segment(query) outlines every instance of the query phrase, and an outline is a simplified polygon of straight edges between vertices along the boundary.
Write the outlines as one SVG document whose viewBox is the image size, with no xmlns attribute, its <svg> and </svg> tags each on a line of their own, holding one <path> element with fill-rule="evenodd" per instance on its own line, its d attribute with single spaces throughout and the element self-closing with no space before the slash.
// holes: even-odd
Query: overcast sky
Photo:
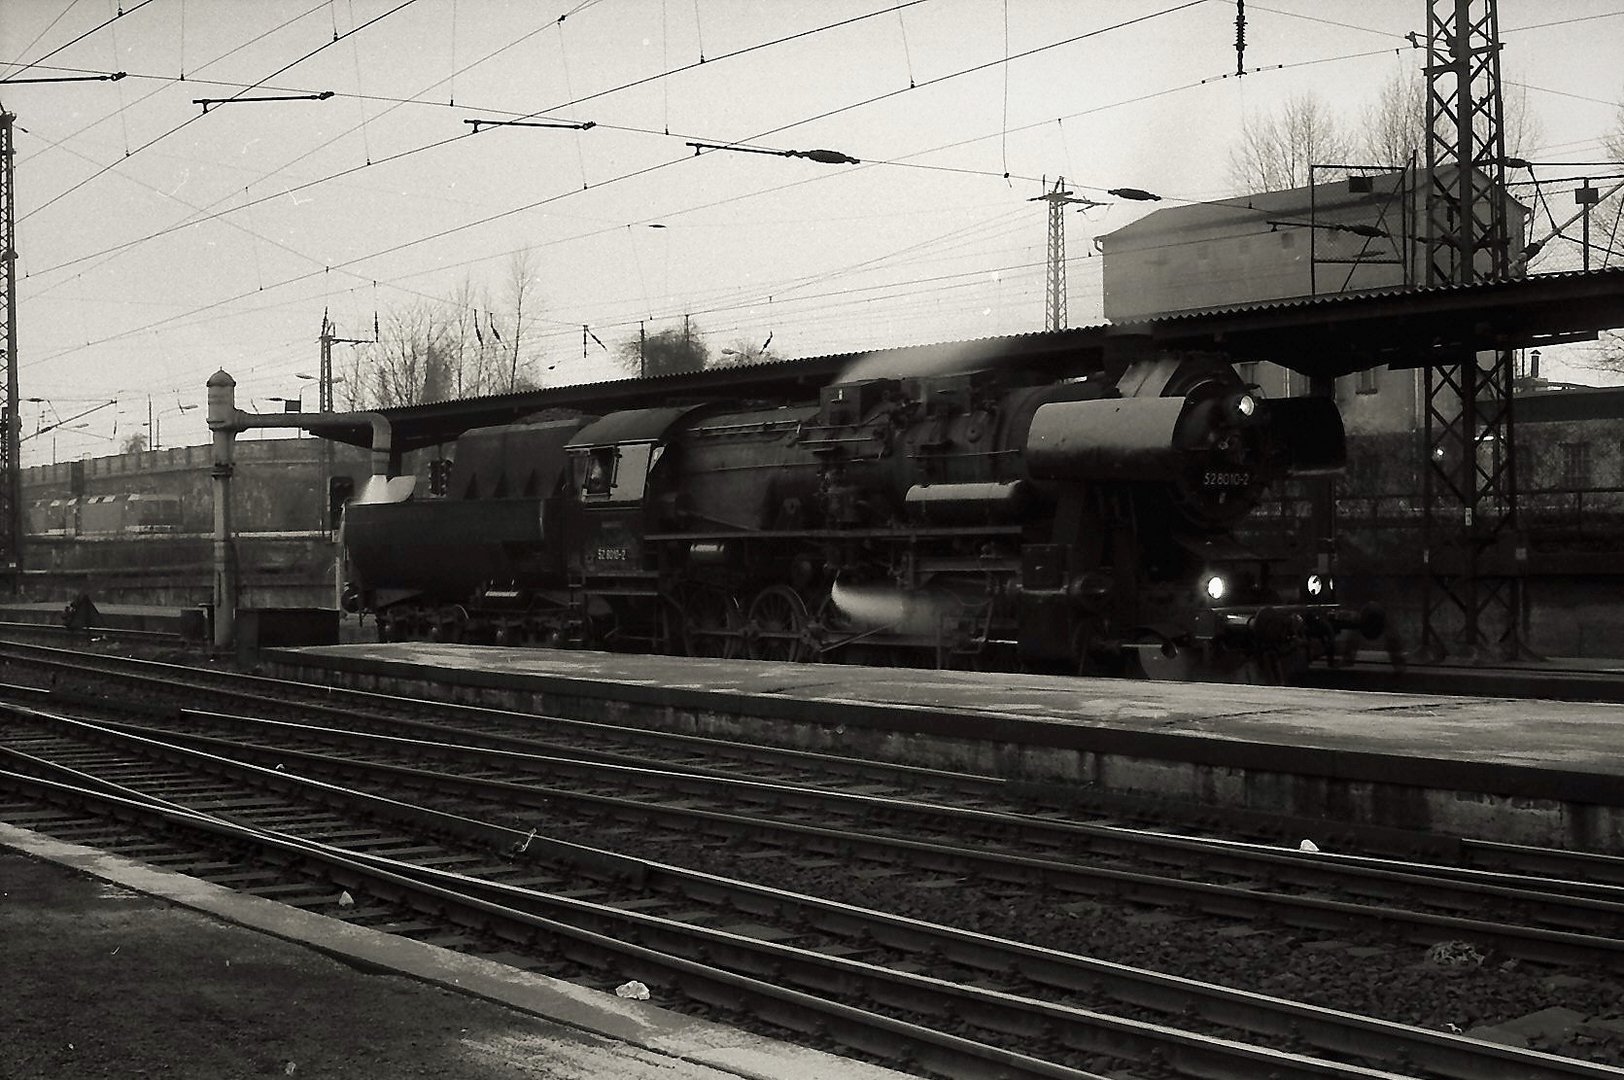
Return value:
<svg viewBox="0 0 1624 1080">
<path fill-rule="evenodd" d="M 345 336 L 369 337 L 375 312 L 444 301 L 462 284 L 490 291 L 498 327 L 514 251 L 531 251 L 541 309 L 528 340 L 548 383 L 589 381 L 623 374 L 590 334 L 608 346 L 691 317 L 716 349 L 771 339 L 775 353 L 794 356 L 1043 329 L 1046 220 L 1040 182 L 1062 174 L 1080 196 L 1132 185 L 1176 203 L 1232 195 L 1227 158 L 1244 122 L 1310 90 L 1355 123 L 1387 80 L 1422 63 L 1404 35 L 1425 30 L 1425 0 L 1248 2 L 1246 67 L 1263 69 L 1235 79 L 1235 4 L 1220 1 L 913 0 L 3 0 L 0 78 L 128 72 L 122 81 L 0 85 L 0 103 L 18 116 L 16 179 L 22 396 L 25 434 L 61 420 L 63 428 L 24 444 L 25 464 L 110 452 L 155 414 L 164 446 L 203 442 L 202 384 L 219 367 L 237 377 L 242 408 L 276 410 L 269 398 L 298 396 L 312 409 L 323 308 Z M 1538 162 L 1597 162 L 1624 95 L 1624 17 L 1617 0 L 1502 0 L 1503 76 L 1539 122 Z M 1071 326 L 1101 319 L 1100 275 L 1091 240 L 1147 212 L 1146 204 L 1118 202 L 1067 216 Z M 847 153 L 859 166 L 727 151 L 694 155 L 690 141 Z M 471 118 L 593 122 L 591 129 L 468 126 Z M 327 99 L 195 105 L 193 99 L 329 94 Z"/>
</svg>

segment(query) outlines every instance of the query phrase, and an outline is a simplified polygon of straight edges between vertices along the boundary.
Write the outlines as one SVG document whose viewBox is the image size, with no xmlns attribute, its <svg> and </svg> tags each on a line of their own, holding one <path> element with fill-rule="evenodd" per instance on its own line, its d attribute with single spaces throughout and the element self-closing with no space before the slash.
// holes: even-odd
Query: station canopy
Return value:
<svg viewBox="0 0 1624 1080">
<path fill-rule="evenodd" d="M 464 431 L 548 413 L 596 413 L 718 400 L 813 400 L 822 386 L 878 370 L 894 377 L 942 370 L 945 362 L 961 363 L 961 370 L 1005 367 L 1045 379 L 1079 377 L 1121 366 L 1136 357 L 1169 351 L 1221 354 L 1234 363 L 1266 361 L 1310 377 L 1331 378 L 1374 367 L 1410 368 L 1455 363 L 1464 353 L 1539 346 L 1593 338 L 1598 331 L 1624 326 L 1624 268 L 1551 274 L 1478 283 L 1315 296 L 1188 312 L 1139 320 L 1009 336 L 814 357 L 645 378 L 635 378 L 379 410 L 392 426 L 394 448 L 400 452 L 449 443 Z M 337 419 L 308 425 L 315 435 L 362 447 L 371 445 L 371 426 Z"/>
</svg>

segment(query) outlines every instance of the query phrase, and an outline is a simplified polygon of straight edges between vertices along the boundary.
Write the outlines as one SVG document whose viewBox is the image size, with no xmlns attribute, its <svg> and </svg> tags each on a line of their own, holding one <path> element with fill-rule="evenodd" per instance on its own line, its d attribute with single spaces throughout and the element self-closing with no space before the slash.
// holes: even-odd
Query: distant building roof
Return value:
<svg viewBox="0 0 1624 1080">
<path fill-rule="evenodd" d="M 1385 205 L 1393 205 L 1406 191 L 1407 170 L 1367 174 L 1372 189 L 1366 192 L 1352 192 L 1346 179 L 1286 189 L 1237 195 L 1227 198 L 1160 208 L 1099 238 L 1101 250 L 1142 248 L 1176 233 L 1186 239 L 1198 239 L 1206 235 L 1231 235 L 1238 228 L 1252 227 L 1267 232 L 1269 219 L 1291 219 L 1308 225 L 1310 212 L 1334 222 L 1367 215 L 1357 211 L 1378 210 Z M 1425 187 L 1413 182 L 1407 190 L 1419 198 L 1425 194 Z M 1525 213 L 1528 207 L 1507 193 L 1507 201 Z M 1453 167 L 1439 172 L 1446 175 L 1453 172 Z"/>
<path fill-rule="evenodd" d="M 1359 292 L 1425 283 L 1428 273 L 1429 251 L 1417 239 L 1426 233 L 1427 174 L 1407 170 L 1347 177 L 1331 182 L 1160 209 L 1101 238 L 1105 315 L 1114 323 L 1194 311 L 1329 294 Z M 1525 207 L 1503 191 L 1510 249 L 1520 252 L 1525 226 Z M 1476 261 L 1483 272 L 1493 269 L 1491 257 L 1482 252 Z M 1447 182 L 1460 174 L 1453 168 L 1436 173 Z"/>
<path fill-rule="evenodd" d="M 1571 388 L 1541 390 L 1517 395 L 1513 400 L 1517 422 L 1555 422 L 1624 418 L 1624 387 L 1569 387 Z"/>
</svg>

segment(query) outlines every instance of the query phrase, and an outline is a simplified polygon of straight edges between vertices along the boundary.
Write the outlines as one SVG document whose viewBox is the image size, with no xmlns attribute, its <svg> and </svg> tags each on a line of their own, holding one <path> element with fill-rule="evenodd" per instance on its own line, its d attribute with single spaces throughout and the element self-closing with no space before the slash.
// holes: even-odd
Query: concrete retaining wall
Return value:
<svg viewBox="0 0 1624 1080">
<path fill-rule="evenodd" d="M 1561 770 L 1434 760 L 1381 753 L 1256 744 L 1230 740 L 841 702 L 476 671 L 455 671 L 377 660 L 353 663 L 274 649 L 261 658 L 279 676 L 480 706 L 775 745 L 992 776 L 1039 787 L 1140 796 L 1305 819 L 1333 834 L 1338 823 L 1624 854 L 1624 793 L 1612 777 Z"/>
</svg>

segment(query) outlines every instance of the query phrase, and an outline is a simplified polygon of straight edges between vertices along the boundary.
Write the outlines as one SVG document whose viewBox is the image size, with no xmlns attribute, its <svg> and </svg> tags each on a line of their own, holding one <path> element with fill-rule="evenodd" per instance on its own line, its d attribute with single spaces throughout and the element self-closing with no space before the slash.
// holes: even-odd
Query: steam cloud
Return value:
<svg viewBox="0 0 1624 1080">
<path fill-rule="evenodd" d="M 874 378 L 898 378 L 959 373 L 986 368 L 1004 352 L 1004 345 L 996 339 L 985 340 L 926 345 L 876 351 L 862 355 L 843 371 L 838 381 L 846 382 Z"/>
<path fill-rule="evenodd" d="M 892 633 L 911 635 L 935 635 L 945 620 L 956 619 L 960 605 L 954 598 L 941 594 L 907 593 L 893 586 L 873 585 L 852 585 L 836 582 L 831 591 L 831 599 L 836 608 L 852 623 L 851 629 L 858 633 L 882 629 Z"/>
</svg>

